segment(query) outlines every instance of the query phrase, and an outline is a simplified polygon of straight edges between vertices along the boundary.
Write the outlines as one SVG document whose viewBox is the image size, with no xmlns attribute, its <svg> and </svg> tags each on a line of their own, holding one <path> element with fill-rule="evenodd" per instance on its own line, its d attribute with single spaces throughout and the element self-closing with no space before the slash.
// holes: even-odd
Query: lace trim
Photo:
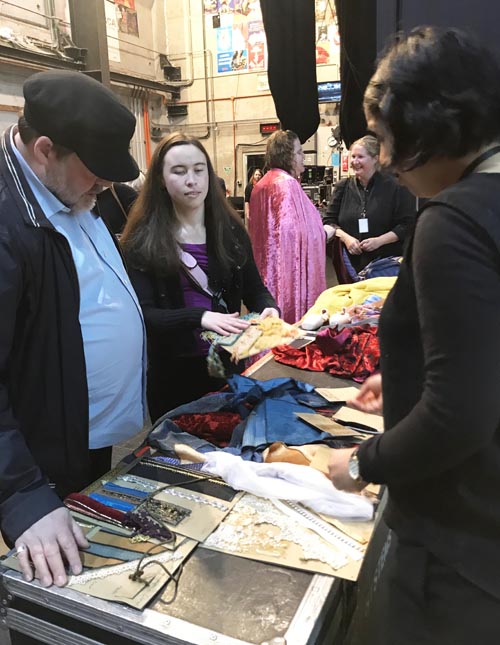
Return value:
<svg viewBox="0 0 500 645">
<path fill-rule="evenodd" d="M 335 570 L 348 564 L 348 557 L 332 544 L 319 537 L 303 526 L 304 521 L 298 522 L 298 518 L 302 519 L 300 515 L 292 511 L 293 516 L 278 510 L 274 503 L 269 500 L 246 494 L 236 505 L 214 533 L 205 540 L 204 545 L 235 554 L 246 554 L 254 552 L 284 560 L 290 542 L 301 547 L 304 560 L 316 560 L 326 564 Z M 278 532 L 269 529 L 269 525 L 278 528 Z"/>
<path fill-rule="evenodd" d="M 83 584 L 92 580 L 103 579 L 113 575 L 119 574 L 130 571 L 136 570 L 140 556 L 136 559 L 119 565 L 105 567 L 91 570 L 78 575 L 73 575 L 69 577 L 68 585 L 79 584 Z M 152 555 L 143 559 L 141 563 L 141 568 L 146 564 L 153 561 L 164 563 L 182 561 L 186 555 L 168 551 L 163 553 Z"/>
<path fill-rule="evenodd" d="M 271 500 L 276 507 L 282 512 L 292 517 L 303 525 L 316 533 L 330 544 L 338 549 L 349 558 L 357 561 L 362 559 L 364 555 L 364 550 L 363 546 L 336 529 L 320 518 L 309 511 L 299 504 L 289 501 L 282 502 L 278 500 Z"/>
</svg>

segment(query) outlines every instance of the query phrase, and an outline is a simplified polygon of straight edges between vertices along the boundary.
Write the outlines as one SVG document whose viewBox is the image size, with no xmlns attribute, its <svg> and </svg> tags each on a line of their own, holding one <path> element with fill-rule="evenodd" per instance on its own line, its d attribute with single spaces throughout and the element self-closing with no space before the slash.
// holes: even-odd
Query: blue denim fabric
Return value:
<svg viewBox="0 0 500 645">
<path fill-rule="evenodd" d="M 254 409 L 241 433 L 233 432 L 231 446 L 240 448 L 242 458 L 261 462 L 261 454 L 265 447 L 274 442 L 282 442 L 292 445 L 300 445 L 312 443 L 331 437 L 328 433 L 320 431 L 306 424 L 295 416 L 299 412 L 306 413 L 310 412 L 310 408 L 297 403 L 293 397 L 285 393 L 278 398 L 265 399 Z"/>
</svg>

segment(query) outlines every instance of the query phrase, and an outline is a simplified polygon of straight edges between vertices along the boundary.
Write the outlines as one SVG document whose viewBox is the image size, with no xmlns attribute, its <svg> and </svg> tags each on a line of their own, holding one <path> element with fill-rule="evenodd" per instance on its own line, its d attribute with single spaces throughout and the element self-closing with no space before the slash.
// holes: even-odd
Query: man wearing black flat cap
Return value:
<svg viewBox="0 0 500 645">
<path fill-rule="evenodd" d="M 0 527 L 6 542 L 16 545 L 24 578 L 31 579 L 34 573 L 44 586 L 66 584 L 65 559 L 74 574 L 82 571 L 77 547 L 87 546 L 81 530 L 62 504 L 61 497 L 80 489 L 110 469 L 112 445 L 136 434 L 144 421 L 144 327 L 141 311 L 115 243 L 104 222 L 91 211 L 100 192 L 115 182 L 133 180 L 140 171 L 128 151 L 136 119 L 112 92 L 93 79 L 77 72 L 49 71 L 33 75 L 24 84 L 25 107 L 17 125 L 4 132 L 0 152 Z"/>
</svg>

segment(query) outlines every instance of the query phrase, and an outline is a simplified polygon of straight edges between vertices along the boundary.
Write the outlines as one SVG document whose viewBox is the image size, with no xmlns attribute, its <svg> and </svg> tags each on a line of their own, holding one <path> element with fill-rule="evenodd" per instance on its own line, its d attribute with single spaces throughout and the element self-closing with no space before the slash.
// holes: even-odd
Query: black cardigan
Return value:
<svg viewBox="0 0 500 645">
<path fill-rule="evenodd" d="M 353 178 L 342 179 L 335 185 L 331 200 L 322 223 L 338 227 L 350 235 L 359 240 L 376 237 L 391 231 L 395 233 L 399 241 L 385 245 L 372 252 L 365 252 L 360 255 L 348 255 L 357 272 L 377 257 L 385 257 L 402 255 L 404 241 L 409 228 L 413 221 L 415 210 L 415 200 L 406 189 L 398 185 L 392 176 L 377 171 L 370 180 L 366 192 L 361 184 Z M 366 201 L 366 215 L 369 225 L 368 233 L 359 234 L 358 221 Z"/>
<path fill-rule="evenodd" d="M 390 499 L 386 516 L 388 523 L 400 536 L 422 544 L 434 555 L 481 588 L 500 598 L 500 506 L 498 500 L 500 485 L 500 272 L 500 174 L 479 173 L 470 176 L 444 191 L 424 206 L 418 220 L 412 246 L 408 248 L 398 279 L 384 306 L 380 322 L 381 357 L 386 433 L 368 441 L 359 448 L 360 472 L 367 481 L 389 484 Z"/>
<path fill-rule="evenodd" d="M 207 309 L 200 307 L 185 307 L 179 274 L 165 279 L 131 267 L 130 276 L 141 305 L 147 330 L 150 368 L 153 364 L 164 363 L 169 358 L 192 354 L 195 348 L 193 330 L 201 327 L 201 318 Z M 224 273 L 211 251 L 210 238 L 207 236 L 207 246 L 209 285 L 214 293 L 219 293 L 227 305 L 229 312 L 240 312 L 242 301 L 249 311 L 261 312 L 268 307 L 278 308 L 274 299 L 263 283 L 255 263 L 249 237 L 243 227 L 237 222 L 231 224 L 231 233 L 230 238 L 240 260 L 229 273 Z"/>
</svg>

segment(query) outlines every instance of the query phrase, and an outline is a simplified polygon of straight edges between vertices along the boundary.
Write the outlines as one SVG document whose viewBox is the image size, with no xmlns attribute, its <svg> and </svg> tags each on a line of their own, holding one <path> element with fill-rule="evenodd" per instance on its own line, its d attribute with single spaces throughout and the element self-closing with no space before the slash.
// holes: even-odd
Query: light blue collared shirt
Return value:
<svg viewBox="0 0 500 645">
<path fill-rule="evenodd" d="M 73 214 L 42 183 L 33 172 L 12 141 L 14 151 L 32 191 L 42 210 L 51 223 L 67 240 L 70 246 L 78 277 L 80 292 L 80 307 L 79 318 L 83 339 L 89 396 L 89 447 L 93 449 L 109 446 L 129 438 L 141 430 L 145 416 L 145 373 L 146 359 L 144 323 L 140 306 L 129 280 L 119 253 L 104 222 L 89 211 Z"/>
</svg>

